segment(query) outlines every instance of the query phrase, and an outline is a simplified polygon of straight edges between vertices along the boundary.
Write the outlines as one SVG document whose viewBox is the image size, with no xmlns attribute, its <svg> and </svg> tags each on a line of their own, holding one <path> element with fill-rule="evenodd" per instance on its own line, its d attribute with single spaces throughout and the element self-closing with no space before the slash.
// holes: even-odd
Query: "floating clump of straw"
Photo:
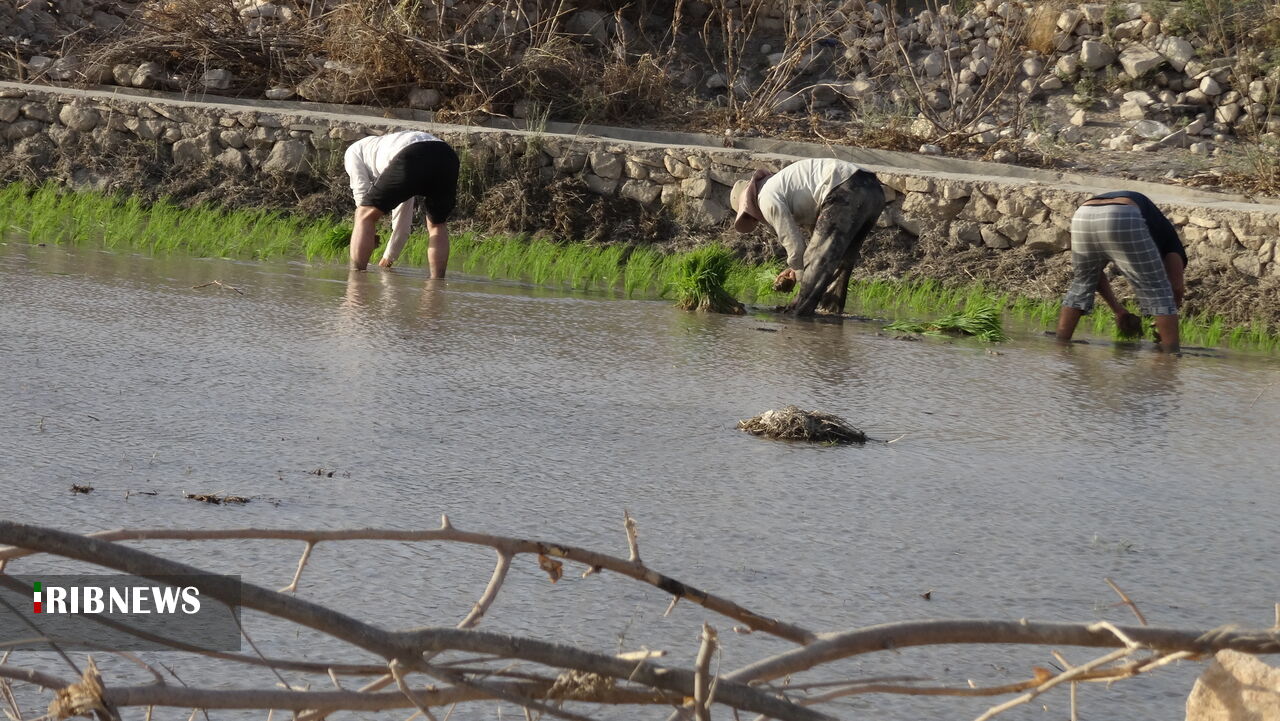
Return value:
<svg viewBox="0 0 1280 721">
<path fill-rule="evenodd" d="M 867 437 L 863 431 L 852 426 L 837 416 L 819 411 L 807 411 L 791 405 L 779 410 L 770 410 L 752 418 L 740 421 L 736 427 L 753 434 L 781 440 L 792 440 L 831 444 L 841 444 L 866 443 Z"/>
</svg>

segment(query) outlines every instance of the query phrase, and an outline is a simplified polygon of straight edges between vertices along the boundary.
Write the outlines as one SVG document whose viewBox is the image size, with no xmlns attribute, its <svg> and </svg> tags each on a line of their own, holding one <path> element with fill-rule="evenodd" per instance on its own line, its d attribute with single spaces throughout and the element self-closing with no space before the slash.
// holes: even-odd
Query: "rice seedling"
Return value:
<svg viewBox="0 0 1280 721">
<path fill-rule="evenodd" d="M 730 252 L 721 246 L 712 245 L 701 247 L 683 255 L 669 280 L 668 289 L 675 295 L 677 307 L 687 310 L 699 310 L 735 314 L 745 312 L 742 304 L 726 291 L 724 284 L 735 262 Z"/>
<path fill-rule="evenodd" d="M 949 314 L 931 322 L 897 321 L 887 325 L 886 330 L 934 335 L 964 335 L 971 336 L 983 342 L 1000 342 L 1007 339 L 1002 326 L 1001 310 L 995 305 L 980 304 L 967 306 L 963 310 Z"/>
<path fill-rule="evenodd" d="M 124 248 L 159 254 L 181 252 L 198 256 L 270 258 L 293 257 L 316 261 L 344 261 L 352 227 L 346 219 L 292 217 L 270 210 L 231 210 L 209 206 L 183 208 L 168 199 L 148 204 L 138 197 L 89 192 L 69 192 L 53 184 L 15 183 L 0 187 L 0 235 L 14 233 L 45 243 L 93 243 L 109 249 Z M 724 302 L 726 307 L 738 307 L 736 298 L 768 306 L 785 302 L 787 295 L 773 292 L 771 283 L 782 266 L 775 261 L 757 265 L 741 262 L 725 249 L 700 248 L 687 253 L 664 254 L 653 248 L 562 243 L 547 237 L 484 237 L 468 231 L 451 237 L 452 267 L 470 273 L 482 270 L 492 277 L 523 278 L 532 282 L 619 293 L 626 297 L 677 297 L 683 305 Z M 1059 312 L 1058 300 L 1011 296 L 978 283 L 950 286 L 931 279 L 876 279 L 851 282 L 848 301 L 861 312 L 923 316 L 950 313 L 929 326 L 965 315 L 952 312 L 957 308 L 991 308 L 1038 328 L 1053 328 Z M 1220 316 L 1183 316 L 1181 327 L 1183 344 L 1280 350 L 1280 333 L 1258 320 L 1243 324 L 1229 324 Z M 399 259 L 399 265 L 425 265 L 428 240 L 425 231 L 412 233 Z M 1099 307 L 1082 328 L 1100 336 L 1120 337 L 1112 313 Z"/>
<path fill-rule="evenodd" d="M 623 292 L 627 298 L 652 289 L 661 272 L 663 261 L 663 256 L 655 250 L 644 248 L 633 248 L 627 258 L 627 262 L 622 274 Z"/>
</svg>

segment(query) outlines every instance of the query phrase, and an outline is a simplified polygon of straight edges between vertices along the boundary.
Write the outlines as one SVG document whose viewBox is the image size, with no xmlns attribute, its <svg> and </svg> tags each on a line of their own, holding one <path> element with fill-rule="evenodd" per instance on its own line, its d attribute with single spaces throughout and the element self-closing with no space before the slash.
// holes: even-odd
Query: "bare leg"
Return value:
<svg viewBox="0 0 1280 721">
<path fill-rule="evenodd" d="M 376 226 L 377 221 L 385 214 L 373 206 L 360 206 L 356 210 L 350 248 L 351 266 L 357 270 L 365 270 L 377 243 Z"/>
<path fill-rule="evenodd" d="M 434 279 L 445 278 L 450 248 L 448 223 L 432 224 L 428 218 L 429 243 L 428 248 L 428 261 L 430 268 L 430 277 Z"/>
<path fill-rule="evenodd" d="M 1176 313 L 1172 315 L 1159 315 L 1154 318 L 1156 329 L 1159 334 L 1159 343 L 1162 350 L 1171 353 L 1180 353 L 1180 340 L 1179 317 Z"/>
<path fill-rule="evenodd" d="M 1085 312 L 1076 308 L 1063 306 L 1061 310 L 1058 322 L 1056 335 L 1058 342 L 1070 342 L 1079 321 Z"/>
</svg>

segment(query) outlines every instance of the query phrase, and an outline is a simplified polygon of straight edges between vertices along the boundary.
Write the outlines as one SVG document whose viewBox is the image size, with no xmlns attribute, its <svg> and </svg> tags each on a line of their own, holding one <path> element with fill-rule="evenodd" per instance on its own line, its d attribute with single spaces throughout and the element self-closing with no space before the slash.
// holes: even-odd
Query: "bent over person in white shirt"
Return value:
<svg viewBox="0 0 1280 721">
<path fill-rule="evenodd" d="M 398 257 L 408 237 L 415 206 L 415 196 L 422 196 L 425 204 L 429 236 L 428 261 L 432 278 L 445 278 L 449 249 L 447 220 L 455 205 L 459 167 L 458 156 L 447 143 L 426 132 L 405 131 L 359 139 L 347 149 L 344 159 L 356 205 L 350 249 L 351 264 L 358 270 L 364 270 L 377 243 L 376 222 L 389 213 L 392 217 L 392 232 L 379 266 L 390 267 Z"/>
<path fill-rule="evenodd" d="M 851 162 L 831 158 L 798 160 L 774 174 L 758 170 L 750 180 L 739 181 L 734 187 L 730 202 L 737 213 L 733 227 L 740 232 L 750 232 L 762 220 L 774 229 L 787 253 L 787 267 L 775 278 L 774 289 L 787 293 L 799 282 L 800 290 L 787 310 L 798 315 L 810 315 L 816 310 L 838 314 L 844 311 L 851 269 L 859 262 L 862 243 L 873 228 L 885 205 L 883 187 L 874 174 Z"/>
</svg>

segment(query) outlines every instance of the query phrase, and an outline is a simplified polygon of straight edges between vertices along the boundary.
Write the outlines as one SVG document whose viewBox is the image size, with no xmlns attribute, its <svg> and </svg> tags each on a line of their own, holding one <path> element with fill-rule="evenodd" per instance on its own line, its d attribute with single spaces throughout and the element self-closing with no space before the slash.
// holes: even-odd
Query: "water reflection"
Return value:
<svg viewBox="0 0 1280 721">
<path fill-rule="evenodd" d="M 1062 348 L 1063 365 L 1057 377 L 1065 391 L 1064 397 L 1087 414 L 1105 410 L 1108 414 L 1130 417 L 1137 423 L 1161 421 L 1181 411 L 1182 395 L 1178 375 L 1185 361 L 1177 356 L 1152 351 L 1150 347 L 1134 344 L 1115 344 L 1106 350 L 1101 347 L 1072 344 Z"/>
</svg>

